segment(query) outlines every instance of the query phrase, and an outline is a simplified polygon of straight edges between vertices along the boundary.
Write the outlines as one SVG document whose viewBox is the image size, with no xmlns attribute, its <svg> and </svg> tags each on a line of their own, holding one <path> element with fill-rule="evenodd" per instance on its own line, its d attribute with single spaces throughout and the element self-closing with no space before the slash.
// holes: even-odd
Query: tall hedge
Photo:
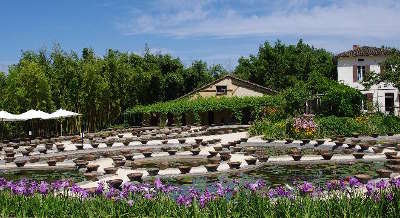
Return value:
<svg viewBox="0 0 400 218">
<path fill-rule="evenodd" d="M 216 97 L 189 99 L 187 98 L 164 102 L 157 103 L 149 105 L 140 105 L 127 110 L 125 114 L 127 116 L 139 114 L 150 114 L 154 113 L 166 115 L 167 114 L 174 114 L 172 115 L 190 113 L 197 117 L 199 113 L 213 111 L 231 111 L 235 117 L 240 120 L 240 118 L 244 109 L 248 109 L 254 118 L 265 115 L 278 116 L 283 116 L 283 110 L 285 103 L 283 98 L 279 96 L 263 96 L 261 97 Z"/>
</svg>

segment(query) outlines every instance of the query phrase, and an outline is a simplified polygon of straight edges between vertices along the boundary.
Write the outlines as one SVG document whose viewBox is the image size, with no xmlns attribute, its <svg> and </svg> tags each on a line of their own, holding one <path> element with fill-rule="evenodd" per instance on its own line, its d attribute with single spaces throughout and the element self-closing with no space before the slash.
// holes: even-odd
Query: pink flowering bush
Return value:
<svg viewBox="0 0 400 218">
<path fill-rule="evenodd" d="M 314 115 L 310 114 L 305 114 L 301 116 L 296 118 L 293 120 L 292 129 L 293 137 L 296 138 L 314 138 L 316 134 L 317 130 L 317 126 L 313 119 Z"/>
</svg>

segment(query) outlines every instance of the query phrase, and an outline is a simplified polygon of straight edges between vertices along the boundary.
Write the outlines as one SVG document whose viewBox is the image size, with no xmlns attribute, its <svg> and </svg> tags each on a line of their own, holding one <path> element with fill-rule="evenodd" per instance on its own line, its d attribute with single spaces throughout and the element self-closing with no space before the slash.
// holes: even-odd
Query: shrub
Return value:
<svg viewBox="0 0 400 218">
<path fill-rule="evenodd" d="M 316 116 L 313 121 L 315 126 L 315 133 L 311 134 L 305 134 L 308 127 L 308 120 L 307 122 L 302 118 L 298 118 L 298 125 L 302 126 L 303 123 L 307 124 L 304 129 L 298 127 L 299 131 L 295 131 L 294 124 L 296 119 L 288 119 L 276 121 L 263 120 L 255 123 L 250 129 L 250 134 L 254 135 L 261 134 L 270 137 L 281 139 L 286 137 L 290 137 L 295 139 L 310 138 L 323 138 L 336 136 L 338 135 L 351 136 L 352 133 L 356 132 L 362 135 L 370 135 L 373 133 L 377 133 L 383 135 L 390 133 L 400 133 L 400 118 L 392 115 L 386 115 L 378 113 L 377 114 L 365 115 L 365 114 L 354 118 L 350 117 L 324 116 Z"/>
</svg>

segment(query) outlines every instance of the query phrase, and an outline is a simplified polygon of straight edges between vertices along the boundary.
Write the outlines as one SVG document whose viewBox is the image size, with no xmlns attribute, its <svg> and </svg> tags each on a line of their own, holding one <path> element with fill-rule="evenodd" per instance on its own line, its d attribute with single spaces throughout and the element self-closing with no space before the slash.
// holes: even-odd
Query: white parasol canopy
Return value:
<svg viewBox="0 0 400 218">
<path fill-rule="evenodd" d="M 6 111 L 0 111 L 0 121 L 22 121 L 26 119 L 22 119 L 17 116 L 19 115 L 15 115 L 10 113 Z"/>
<path fill-rule="evenodd" d="M 40 119 L 50 119 L 50 114 L 44 112 L 39 110 L 30 110 L 26 112 L 19 115 L 16 115 L 17 118 L 23 120 Z"/>
<path fill-rule="evenodd" d="M 77 116 L 80 116 L 81 114 L 69 111 L 62 109 L 60 109 L 56 111 L 51 114 L 50 113 L 50 118 L 47 119 L 54 119 L 65 118 Z"/>
</svg>

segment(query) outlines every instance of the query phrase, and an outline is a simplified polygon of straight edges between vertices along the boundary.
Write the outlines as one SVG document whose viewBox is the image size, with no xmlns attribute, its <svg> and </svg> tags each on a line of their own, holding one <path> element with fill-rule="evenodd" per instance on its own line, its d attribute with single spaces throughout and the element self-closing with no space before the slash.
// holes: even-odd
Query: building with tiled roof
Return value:
<svg viewBox="0 0 400 218">
<path fill-rule="evenodd" d="M 392 49 L 354 45 L 352 50 L 342 52 L 336 55 L 338 62 L 337 70 L 338 72 L 338 81 L 352 87 L 360 90 L 364 94 L 363 109 L 367 110 L 371 109 L 386 113 L 393 113 L 397 115 L 399 114 L 399 91 L 390 84 L 383 83 L 374 85 L 368 90 L 362 85 L 362 81 L 366 73 L 372 72 L 380 74 L 381 70 L 381 65 L 392 52 Z"/>
<path fill-rule="evenodd" d="M 362 46 L 354 45 L 352 50 L 347 51 L 337 54 L 336 57 L 357 57 L 364 56 L 362 57 L 377 56 L 386 56 L 391 54 L 392 50 L 385 48 L 381 48 L 366 46 Z"/>
</svg>

